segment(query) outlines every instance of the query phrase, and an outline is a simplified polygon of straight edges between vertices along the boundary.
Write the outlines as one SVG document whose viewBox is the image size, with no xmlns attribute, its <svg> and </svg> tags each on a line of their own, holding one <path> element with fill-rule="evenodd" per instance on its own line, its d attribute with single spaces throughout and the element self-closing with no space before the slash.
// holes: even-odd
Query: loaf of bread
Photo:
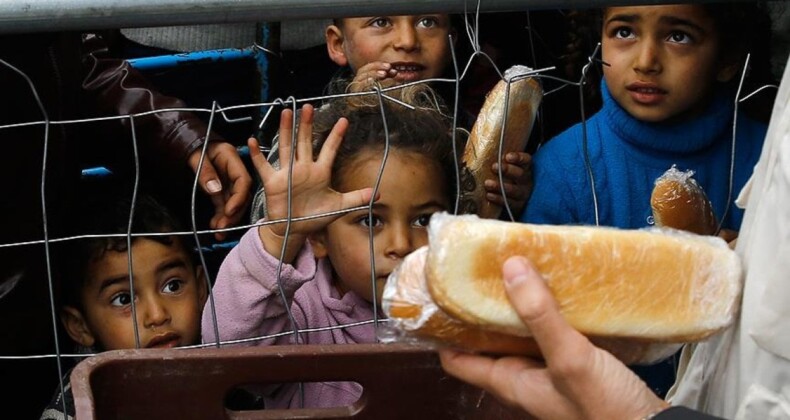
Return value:
<svg viewBox="0 0 790 420">
<path fill-rule="evenodd" d="M 718 224 L 710 202 L 705 193 L 693 177 L 694 171 L 681 171 L 673 166 L 656 180 L 651 196 L 651 207 L 656 226 L 673 228 L 703 235 L 714 235 L 717 230 Z"/>
<path fill-rule="evenodd" d="M 500 140 L 503 128 L 505 129 L 501 150 L 502 156 L 510 152 L 523 152 L 532 129 L 538 108 L 542 99 L 543 91 L 541 85 L 536 79 L 523 76 L 533 70 L 528 67 L 518 65 L 510 68 L 505 72 L 504 77 L 488 94 L 473 127 L 462 158 L 462 170 L 464 181 L 461 201 L 464 213 L 476 214 L 484 218 L 498 218 L 502 207 L 486 200 L 484 181 L 493 178 L 492 165 L 498 162 L 500 151 Z M 507 95 L 507 115 L 504 114 Z"/>
<path fill-rule="evenodd" d="M 546 280 L 566 320 L 575 328 L 628 364 L 650 364 L 674 353 L 682 343 L 701 340 L 730 325 L 737 309 L 741 288 L 739 259 L 722 239 L 666 230 L 621 230 L 613 228 L 573 226 L 541 226 L 480 219 L 474 216 L 453 216 L 438 214 L 431 219 L 429 248 L 410 255 L 388 281 L 384 294 L 384 309 L 396 327 L 414 336 L 427 337 L 453 346 L 477 351 L 538 356 L 539 351 L 506 296 L 502 278 L 502 264 L 509 256 L 520 255 L 529 258 Z"/>
</svg>

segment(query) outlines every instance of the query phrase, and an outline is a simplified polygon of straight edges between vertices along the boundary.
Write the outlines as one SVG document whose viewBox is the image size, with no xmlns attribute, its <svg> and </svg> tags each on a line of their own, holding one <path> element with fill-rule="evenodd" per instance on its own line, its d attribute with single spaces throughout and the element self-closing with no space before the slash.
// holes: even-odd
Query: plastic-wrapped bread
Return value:
<svg viewBox="0 0 790 420">
<path fill-rule="evenodd" d="M 390 276 L 384 292 L 384 308 L 394 326 L 409 336 L 425 338 L 474 351 L 539 356 L 539 351 L 506 297 L 502 279 L 502 263 L 512 255 L 521 255 L 530 259 L 546 280 L 564 316 L 574 327 L 627 364 L 650 364 L 673 354 L 682 343 L 701 340 L 730 325 L 737 310 L 741 288 L 741 267 L 738 257 L 722 239 L 669 230 L 620 230 L 612 228 L 572 226 L 541 226 L 480 219 L 474 216 L 453 216 L 438 214 L 431 219 L 430 246 L 407 257 L 401 267 Z"/>
<path fill-rule="evenodd" d="M 656 226 L 673 228 L 703 235 L 714 235 L 717 230 L 718 224 L 710 202 L 706 194 L 693 177 L 694 171 L 690 170 L 683 172 L 673 166 L 655 181 L 655 185 L 651 195 L 651 206 Z"/>
<path fill-rule="evenodd" d="M 531 338 L 519 337 L 495 332 L 476 327 L 450 317 L 435 304 L 427 288 L 425 273 L 425 264 L 429 247 L 423 247 L 409 254 L 395 271 L 391 273 L 383 292 L 382 307 L 395 329 L 410 336 L 459 347 L 478 352 L 504 354 L 514 354 L 536 356 L 540 354 L 536 343 Z"/>
<path fill-rule="evenodd" d="M 520 255 L 529 258 L 546 280 L 564 316 L 570 324 L 586 335 L 613 338 L 630 338 L 653 342 L 680 343 L 701 340 L 730 325 L 736 312 L 741 288 L 741 266 L 737 256 L 721 238 L 695 235 L 669 230 L 624 230 L 604 227 L 534 225 L 485 220 L 472 216 L 434 215 L 429 228 L 430 246 L 426 269 L 429 290 L 438 306 L 453 317 L 484 328 L 520 336 L 528 336 L 529 332 L 507 300 L 502 280 L 502 265 L 509 256 Z"/>
<path fill-rule="evenodd" d="M 501 130 L 505 128 L 502 150 L 503 155 L 510 152 L 524 151 L 533 126 L 537 111 L 543 96 L 543 91 L 539 82 L 532 77 L 518 78 L 533 70 L 528 67 L 518 65 L 510 68 L 504 73 L 504 80 L 499 81 L 488 94 L 473 127 L 462 158 L 465 182 L 464 183 L 462 201 L 465 213 L 473 213 L 485 218 L 498 218 L 502 207 L 486 200 L 486 192 L 484 186 L 484 180 L 492 178 L 492 165 L 498 161 Z M 507 115 L 505 115 L 505 99 L 508 94 L 508 84 L 509 90 Z"/>
</svg>

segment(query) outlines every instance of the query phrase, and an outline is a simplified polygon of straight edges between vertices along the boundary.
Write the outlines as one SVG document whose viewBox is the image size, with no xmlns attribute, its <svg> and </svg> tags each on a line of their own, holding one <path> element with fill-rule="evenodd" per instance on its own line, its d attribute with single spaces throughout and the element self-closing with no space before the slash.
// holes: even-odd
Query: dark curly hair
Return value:
<svg viewBox="0 0 790 420">
<path fill-rule="evenodd" d="M 108 251 L 117 252 L 125 252 L 128 247 L 126 236 L 98 236 L 107 235 L 127 234 L 131 205 L 131 194 L 125 195 L 115 193 L 108 196 L 88 197 L 79 204 L 80 210 L 74 222 L 81 234 L 89 237 L 62 242 L 56 247 L 55 260 L 59 270 L 59 304 L 81 308 L 80 294 L 85 284 L 88 268 L 91 262 L 100 260 Z M 132 224 L 132 233 L 167 233 L 181 230 L 181 225 L 167 209 L 150 196 L 142 195 L 135 200 L 135 209 Z M 159 235 L 145 236 L 145 238 L 170 246 L 176 243 L 184 248 L 188 255 L 192 256 L 191 247 L 193 243 L 191 236 Z M 134 236 L 130 239 L 133 245 L 141 236 Z"/>
<path fill-rule="evenodd" d="M 339 118 L 344 117 L 348 119 L 349 125 L 339 149 L 332 168 L 333 182 L 338 182 L 337 175 L 343 167 L 362 151 L 384 151 L 386 134 L 382 108 L 386 121 L 390 148 L 418 153 L 440 164 L 447 186 L 448 198 L 450 202 L 454 201 L 456 188 L 457 157 L 462 151 L 468 134 L 465 130 L 455 129 L 443 103 L 430 87 L 422 83 L 382 92 L 387 95 L 414 107 L 414 109 L 384 98 L 380 103 L 378 95 L 374 93 L 357 96 L 335 97 L 316 110 L 314 120 L 314 142 L 320 146 L 326 139 L 332 128 Z M 456 146 L 454 152 L 453 145 L 453 137 L 454 129 Z"/>
</svg>

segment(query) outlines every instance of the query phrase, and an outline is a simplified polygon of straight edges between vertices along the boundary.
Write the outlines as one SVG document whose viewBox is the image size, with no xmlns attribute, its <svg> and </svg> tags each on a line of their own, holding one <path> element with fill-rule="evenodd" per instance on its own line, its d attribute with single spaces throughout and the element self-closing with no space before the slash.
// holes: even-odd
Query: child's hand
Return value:
<svg viewBox="0 0 790 420">
<path fill-rule="evenodd" d="M 376 62 L 367 63 L 358 69 L 356 74 L 349 86 L 349 90 L 352 92 L 360 92 L 370 90 L 374 85 L 376 81 L 381 81 L 390 78 L 392 78 L 397 75 L 397 71 L 391 67 L 390 63 L 376 61 Z"/>
<path fill-rule="evenodd" d="M 248 142 L 253 163 L 263 182 L 269 221 L 288 218 L 288 179 L 292 153 L 295 153 L 291 181 L 291 218 L 324 213 L 369 204 L 373 188 L 367 188 L 346 193 L 339 193 L 330 187 L 332 163 L 349 122 L 343 117 L 336 123 L 326 140 L 317 159 L 313 160 L 312 132 L 314 111 L 312 106 L 306 104 L 302 109 L 301 118 L 297 132 L 296 149 L 292 149 L 292 132 L 293 110 L 283 110 L 279 131 L 279 144 L 280 170 L 275 170 L 259 151 L 257 141 L 251 138 Z M 295 236 L 292 242 L 300 248 L 308 234 L 319 231 L 341 215 L 336 215 L 292 223 L 290 233 Z M 260 227 L 259 233 L 267 251 L 277 251 L 272 255 L 279 255 L 278 241 L 281 247 L 286 227 L 285 222 Z"/>
<path fill-rule="evenodd" d="M 520 214 L 533 190 L 532 163 L 532 159 L 530 154 L 523 152 L 512 152 L 506 154 L 503 159 L 503 166 L 502 170 L 505 192 L 509 206 L 514 215 Z M 504 200 L 501 194 L 501 189 L 498 176 L 498 164 L 494 163 L 492 166 L 493 177 L 485 180 L 484 184 L 486 191 L 486 200 L 504 207 Z"/>
</svg>

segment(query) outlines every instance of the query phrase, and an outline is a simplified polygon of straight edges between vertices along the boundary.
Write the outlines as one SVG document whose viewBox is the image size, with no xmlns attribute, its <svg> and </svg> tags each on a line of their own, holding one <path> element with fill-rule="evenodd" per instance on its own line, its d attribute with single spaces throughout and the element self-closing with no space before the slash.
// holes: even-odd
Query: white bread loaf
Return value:
<svg viewBox="0 0 790 420">
<path fill-rule="evenodd" d="M 737 309 L 741 288 L 741 266 L 736 254 L 720 238 L 700 236 L 672 230 L 624 230 L 600 227 L 531 225 L 478 219 L 474 216 L 454 216 L 438 214 L 432 218 L 429 230 L 430 246 L 426 267 L 428 288 L 436 304 L 450 316 L 487 329 L 520 336 L 529 336 L 529 332 L 509 303 L 502 282 L 502 264 L 509 256 L 520 255 L 529 258 L 546 280 L 568 322 L 585 335 L 613 340 L 630 339 L 646 343 L 679 343 L 701 340 L 730 325 Z"/>
<path fill-rule="evenodd" d="M 718 222 L 713 212 L 712 205 L 704 191 L 693 177 L 694 171 L 690 170 L 683 172 L 673 166 L 656 180 L 651 196 L 651 207 L 656 226 L 665 227 L 686 231 L 702 235 L 714 235 L 718 228 Z"/>
<path fill-rule="evenodd" d="M 501 151 L 503 155 L 510 152 L 522 152 L 526 147 L 543 94 L 542 87 L 536 79 L 529 77 L 521 78 L 533 70 L 529 67 L 518 65 L 506 70 L 504 76 L 487 95 L 473 127 L 462 157 L 464 178 L 462 197 L 463 213 L 476 214 L 484 218 L 497 218 L 501 211 L 501 207 L 488 201 L 485 197 L 484 180 L 493 178 L 492 165 L 498 161 L 500 150 L 500 138 L 505 128 Z M 508 108 L 505 115 L 506 95 Z"/>
</svg>

